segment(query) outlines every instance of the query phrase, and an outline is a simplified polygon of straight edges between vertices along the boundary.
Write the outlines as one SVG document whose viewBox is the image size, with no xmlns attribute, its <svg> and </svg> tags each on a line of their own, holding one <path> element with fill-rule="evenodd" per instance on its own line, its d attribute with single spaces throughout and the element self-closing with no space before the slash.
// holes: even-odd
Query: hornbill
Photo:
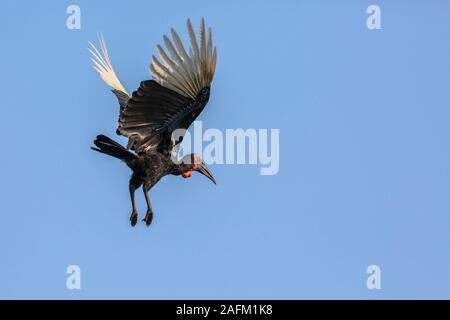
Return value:
<svg viewBox="0 0 450 320">
<path fill-rule="evenodd" d="M 204 18 L 200 24 L 200 45 L 190 20 L 187 20 L 187 28 L 190 40 L 190 48 L 187 52 L 179 35 L 172 27 L 172 42 L 165 34 L 163 38 L 167 50 L 158 44 L 157 48 L 161 61 L 153 55 L 150 67 L 152 79 L 141 82 L 139 88 L 130 96 L 117 77 L 112 66 L 103 36 L 99 35 L 100 51 L 91 43 L 89 49 L 95 69 L 103 80 L 111 87 L 119 102 L 120 110 L 117 133 L 128 138 L 127 148 L 102 134 L 95 138 L 93 150 L 109 155 L 124 161 L 132 171 L 129 186 L 132 208 L 130 219 L 132 227 L 136 225 L 138 214 L 135 203 L 135 190 L 142 185 L 147 205 L 147 213 L 143 220 L 149 227 L 153 218 L 153 212 L 148 192 L 162 177 L 169 174 L 189 178 L 194 171 L 203 174 L 215 184 L 216 180 L 198 154 L 188 154 L 178 161 L 177 154 L 183 135 L 178 129 L 186 130 L 202 111 L 209 100 L 211 84 L 213 80 L 217 57 L 217 50 L 213 45 L 211 28 L 206 32 Z M 174 138 L 176 129 L 179 137 Z"/>
</svg>

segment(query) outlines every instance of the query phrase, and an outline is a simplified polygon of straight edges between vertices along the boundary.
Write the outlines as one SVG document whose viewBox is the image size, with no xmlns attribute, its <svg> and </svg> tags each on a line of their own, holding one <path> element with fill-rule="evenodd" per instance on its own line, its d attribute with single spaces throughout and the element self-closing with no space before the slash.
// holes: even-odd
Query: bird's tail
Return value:
<svg viewBox="0 0 450 320">
<path fill-rule="evenodd" d="M 137 158 L 137 156 L 118 143 L 104 135 L 98 135 L 94 142 L 97 148 L 93 147 L 90 148 L 94 150 L 114 157 L 124 161 L 128 163 L 133 160 Z"/>
</svg>

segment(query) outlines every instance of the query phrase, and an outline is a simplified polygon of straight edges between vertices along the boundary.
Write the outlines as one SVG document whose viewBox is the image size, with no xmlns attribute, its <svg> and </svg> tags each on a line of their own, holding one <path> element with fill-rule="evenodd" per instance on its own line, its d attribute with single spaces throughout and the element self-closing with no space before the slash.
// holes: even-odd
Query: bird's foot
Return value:
<svg viewBox="0 0 450 320">
<path fill-rule="evenodd" d="M 151 211 L 147 211 L 146 215 L 144 219 L 141 221 L 145 221 L 146 225 L 147 226 L 148 226 L 152 223 L 153 217 L 153 212 Z"/>
<path fill-rule="evenodd" d="M 130 218 L 131 226 L 135 227 L 134 226 L 136 225 L 138 217 L 138 213 L 135 211 L 134 210 L 131 214 Z"/>
</svg>

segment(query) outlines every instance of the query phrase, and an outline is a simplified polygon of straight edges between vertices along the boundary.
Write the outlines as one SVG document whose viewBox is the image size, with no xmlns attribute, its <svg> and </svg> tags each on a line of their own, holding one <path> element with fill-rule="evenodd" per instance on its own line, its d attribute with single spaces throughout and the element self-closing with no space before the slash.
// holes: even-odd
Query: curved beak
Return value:
<svg viewBox="0 0 450 320">
<path fill-rule="evenodd" d="M 196 170 L 197 171 L 208 178 L 209 179 L 215 184 L 216 184 L 216 181 L 214 177 L 211 172 L 204 163 L 200 163 L 202 164 L 198 164 L 198 166 Z"/>
</svg>

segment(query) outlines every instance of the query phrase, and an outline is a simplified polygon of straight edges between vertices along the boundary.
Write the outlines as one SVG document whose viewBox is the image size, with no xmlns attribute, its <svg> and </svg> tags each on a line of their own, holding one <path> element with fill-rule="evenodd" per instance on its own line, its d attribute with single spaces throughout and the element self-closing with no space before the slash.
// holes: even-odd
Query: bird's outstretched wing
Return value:
<svg viewBox="0 0 450 320">
<path fill-rule="evenodd" d="M 142 81 L 140 87 L 130 97 L 119 81 L 113 70 L 103 38 L 100 41 L 103 58 L 94 46 L 92 51 L 95 67 L 104 81 L 113 88 L 121 106 L 117 133 L 129 137 L 128 148 L 142 154 L 153 149 L 164 149 L 169 152 L 173 145 L 170 137 L 175 129 L 187 129 L 204 108 L 209 98 L 210 87 L 213 80 L 217 57 L 217 50 L 213 45 L 211 28 L 206 32 L 204 18 L 200 25 L 200 46 L 190 20 L 186 21 L 190 42 L 189 52 L 186 50 L 177 32 L 172 27 L 171 31 L 173 43 L 165 34 L 163 38 L 167 50 L 163 49 L 159 44 L 157 48 L 161 61 L 153 55 L 150 70 L 154 80 Z"/>
<path fill-rule="evenodd" d="M 173 42 L 165 35 L 164 40 L 168 53 L 158 44 L 157 48 L 162 61 L 153 56 L 150 68 L 153 80 L 142 82 L 139 88 L 134 92 L 121 112 L 119 122 L 118 133 L 129 137 L 128 147 L 140 153 L 155 148 L 164 148 L 168 151 L 172 148 L 171 135 L 175 129 L 187 129 L 204 108 L 209 98 L 209 89 L 213 80 L 217 56 L 216 48 L 213 46 L 211 29 L 206 33 L 204 20 L 202 19 L 200 26 L 200 48 L 191 22 L 187 20 L 187 26 L 190 39 L 189 55 L 175 29 L 171 29 Z"/>
</svg>

